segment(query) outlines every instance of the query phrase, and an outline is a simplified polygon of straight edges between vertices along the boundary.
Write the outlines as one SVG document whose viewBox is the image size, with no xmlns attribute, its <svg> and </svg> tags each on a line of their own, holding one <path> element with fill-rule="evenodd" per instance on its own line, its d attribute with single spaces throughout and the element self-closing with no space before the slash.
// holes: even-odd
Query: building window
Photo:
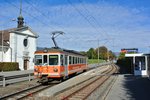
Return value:
<svg viewBox="0 0 150 100">
<path fill-rule="evenodd" d="M 28 39 L 26 39 L 28 38 L 24 39 L 23 44 L 26 48 L 28 45 Z"/>
</svg>

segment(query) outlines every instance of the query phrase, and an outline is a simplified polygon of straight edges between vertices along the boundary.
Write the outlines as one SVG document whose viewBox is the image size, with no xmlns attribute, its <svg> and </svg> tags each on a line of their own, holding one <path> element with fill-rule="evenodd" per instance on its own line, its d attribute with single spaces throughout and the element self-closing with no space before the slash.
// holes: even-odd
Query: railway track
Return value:
<svg viewBox="0 0 150 100">
<path fill-rule="evenodd" d="M 102 75 L 98 75 L 95 77 L 89 80 L 87 80 L 89 81 L 85 83 L 89 83 L 83 86 L 76 86 L 79 88 L 77 89 L 73 92 L 65 96 L 61 97 L 61 100 L 84 100 L 92 93 L 99 87 L 104 83 L 105 83 L 106 80 L 109 79 L 110 75 L 111 75 L 117 71 L 117 70 L 116 66 L 113 65 L 112 64 L 110 69 L 103 72 Z"/>
<path fill-rule="evenodd" d="M 2 96 L 1 98 L 0 96 L 0 100 L 19 100 L 27 97 L 31 97 L 38 92 L 39 92 L 45 89 L 50 88 L 50 87 L 55 85 L 59 83 L 52 83 L 54 84 L 43 85 L 41 84 L 37 85 L 24 89 L 17 92 Z"/>
<path fill-rule="evenodd" d="M 55 82 L 53 83 L 51 85 L 51 83 L 48 85 L 38 85 L 28 88 L 25 89 L 11 94 L 5 95 L 1 97 L 0 96 L 0 100 L 2 99 L 3 100 L 15 100 L 30 98 L 34 98 L 35 95 L 39 92 L 51 87 L 52 86 L 53 86 L 59 83 L 56 83 Z M 88 82 L 84 81 L 86 82 L 82 82 L 87 84 L 87 82 L 92 89 L 89 90 L 95 89 L 93 87 L 98 85 L 93 84 L 95 85 L 93 86 L 89 84 L 93 83 L 91 82 L 96 83 L 96 80 L 98 80 L 98 78 L 104 76 L 106 74 L 112 74 L 110 73 L 112 69 L 113 70 L 113 68 L 112 66 L 109 70 L 103 71 L 101 74 L 103 75 L 95 75 L 95 77 L 91 78 Z M 66 100 L 71 98 L 75 98 L 75 95 L 81 94 L 80 91 L 82 90 L 86 90 L 85 89 L 83 89 L 87 87 L 85 86 L 83 87 L 75 92 L 76 93 L 72 93 L 68 95 L 65 96 L 65 98 L 64 96 L 62 100 Z M 87 97 L 90 93 L 89 91 L 86 95 L 83 91 L 84 96 L 80 98 L 84 98 L 83 99 Z M 106 78 L 102 79 L 105 80 L 105 79 Z"/>
</svg>

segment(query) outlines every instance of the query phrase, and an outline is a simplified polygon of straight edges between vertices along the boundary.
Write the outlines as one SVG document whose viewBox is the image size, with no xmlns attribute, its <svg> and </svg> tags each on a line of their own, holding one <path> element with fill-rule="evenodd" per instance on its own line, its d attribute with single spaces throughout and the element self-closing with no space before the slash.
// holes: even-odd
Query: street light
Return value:
<svg viewBox="0 0 150 100">
<path fill-rule="evenodd" d="M 3 37 L 4 33 L 5 30 L 2 30 L 2 42 L 1 40 L 2 44 L 2 59 L 1 59 L 3 63 L 3 59 L 4 57 L 3 58 L 4 54 L 4 35 Z M 11 21 L 16 21 L 16 19 L 12 19 Z M 11 62 L 12 60 L 12 53 L 11 55 Z M 10 48 L 11 50 L 11 54 L 12 52 L 12 48 Z M 11 22 L 9 21 L 5 23 Z M 4 26 L 4 25 L 3 24 L 3 26 Z"/>
</svg>

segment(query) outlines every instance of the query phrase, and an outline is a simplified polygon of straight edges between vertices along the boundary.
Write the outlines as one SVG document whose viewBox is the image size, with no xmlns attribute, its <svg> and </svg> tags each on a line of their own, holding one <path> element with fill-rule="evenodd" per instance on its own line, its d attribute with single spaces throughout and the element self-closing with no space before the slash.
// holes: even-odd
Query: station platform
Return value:
<svg viewBox="0 0 150 100">
<path fill-rule="evenodd" d="M 130 74 L 120 74 L 122 75 L 118 75 L 118 77 L 114 84 L 107 95 L 108 96 L 104 99 L 107 100 L 150 100 L 150 80 L 146 77 L 135 76 Z"/>
<path fill-rule="evenodd" d="M 50 88 L 43 91 L 39 93 L 38 94 L 39 97 L 51 97 L 59 93 L 60 93 L 65 90 L 75 86 L 93 77 L 95 77 L 96 74 L 100 74 L 105 71 L 109 69 L 111 67 L 108 65 L 106 66 L 98 67 L 96 68 L 81 74 L 76 76 L 77 77 L 74 77 L 63 82 Z"/>
</svg>

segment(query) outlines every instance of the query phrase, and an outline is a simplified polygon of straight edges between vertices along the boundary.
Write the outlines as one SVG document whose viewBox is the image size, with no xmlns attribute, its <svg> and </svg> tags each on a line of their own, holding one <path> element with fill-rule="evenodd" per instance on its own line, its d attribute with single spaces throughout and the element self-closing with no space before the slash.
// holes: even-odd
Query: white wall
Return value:
<svg viewBox="0 0 150 100">
<path fill-rule="evenodd" d="M 24 55 L 24 51 L 29 52 L 29 58 L 30 56 L 29 63 L 29 68 L 27 69 L 34 69 L 34 62 L 33 64 L 34 53 L 36 50 L 36 38 L 32 37 L 28 37 L 28 46 L 26 47 L 24 47 L 23 42 L 23 40 L 28 36 L 19 34 L 11 33 L 10 36 L 10 45 L 12 48 L 12 61 L 15 62 L 15 61 L 19 62 L 19 68 L 22 70 L 24 70 L 23 64 L 24 62 L 22 61 L 24 61 L 23 57 Z M 26 33 L 32 35 L 34 35 L 28 30 L 26 31 L 20 32 L 22 33 Z M 17 60 L 16 58 L 17 56 Z"/>
</svg>

